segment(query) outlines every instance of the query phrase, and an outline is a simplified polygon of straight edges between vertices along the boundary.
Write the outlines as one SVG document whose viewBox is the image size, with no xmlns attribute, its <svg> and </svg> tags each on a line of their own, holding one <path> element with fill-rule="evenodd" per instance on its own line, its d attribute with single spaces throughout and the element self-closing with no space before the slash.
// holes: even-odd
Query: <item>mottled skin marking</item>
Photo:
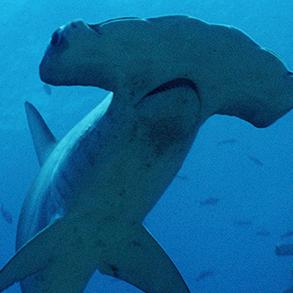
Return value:
<svg viewBox="0 0 293 293">
<path fill-rule="evenodd" d="M 38 274 L 36 277 L 37 280 L 41 282 L 44 282 L 45 280 L 45 278 L 43 274 Z"/>
<path fill-rule="evenodd" d="M 97 241 L 96 239 L 94 243 L 95 245 L 96 246 L 101 248 L 105 248 L 106 247 L 106 243 L 102 240 L 101 239 L 97 239 Z"/>
<path fill-rule="evenodd" d="M 148 120 L 142 121 L 145 125 L 147 130 L 148 144 L 153 147 L 154 151 L 156 157 L 161 156 L 171 147 L 175 144 L 180 144 L 185 138 L 188 134 L 182 123 L 182 117 L 178 116 L 170 117 L 162 119 Z"/>
<path fill-rule="evenodd" d="M 126 194 L 126 190 L 124 189 L 122 190 L 118 193 L 119 196 L 122 197 Z"/>
<path fill-rule="evenodd" d="M 151 163 L 147 163 L 145 164 L 146 168 L 150 169 L 152 165 Z"/>
</svg>

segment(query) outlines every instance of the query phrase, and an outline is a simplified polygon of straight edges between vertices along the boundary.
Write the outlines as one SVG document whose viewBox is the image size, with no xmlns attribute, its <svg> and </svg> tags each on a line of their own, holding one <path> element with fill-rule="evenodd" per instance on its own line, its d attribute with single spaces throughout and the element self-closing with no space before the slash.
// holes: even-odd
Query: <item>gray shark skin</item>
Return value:
<svg viewBox="0 0 293 293">
<path fill-rule="evenodd" d="M 234 28 L 207 24 L 191 17 L 179 16 L 169 16 L 149 19 L 127 18 L 112 20 L 95 25 L 89 25 L 82 21 L 76 21 L 58 29 L 53 35 L 51 42 L 40 65 L 40 76 L 44 82 L 54 85 L 78 85 L 95 86 L 112 91 L 113 95 L 109 96 L 72 129 L 61 141 L 57 141 L 41 116 L 31 104 L 26 103 L 26 111 L 41 169 L 25 200 L 20 216 L 17 234 L 17 252 L 0 272 L 0 291 L 19 281 L 23 292 L 82 292 L 96 268 L 101 272 L 126 281 L 146 292 L 190 292 L 175 266 L 152 236 L 142 225 L 143 220 L 162 195 L 181 167 L 200 126 L 213 114 L 231 115 L 244 119 L 257 127 L 266 127 L 293 108 L 293 76 L 275 56 L 261 48 L 245 35 Z"/>
</svg>

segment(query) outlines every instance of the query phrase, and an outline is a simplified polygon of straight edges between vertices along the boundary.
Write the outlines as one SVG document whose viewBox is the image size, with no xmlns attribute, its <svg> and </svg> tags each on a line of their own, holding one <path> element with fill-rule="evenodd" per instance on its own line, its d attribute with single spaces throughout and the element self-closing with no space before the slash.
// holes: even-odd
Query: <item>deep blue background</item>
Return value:
<svg viewBox="0 0 293 293">
<path fill-rule="evenodd" d="M 293 284 L 292 273 L 293 259 L 289 257 L 278 258 L 274 254 L 274 246 L 280 242 L 280 234 L 293 229 L 293 111 L 266 129 L 257 129 L 245 122 L 235 118 L 220 116 L 211 117 L 202 128 L 180 173 L 184 178 L 176 178 L 161 200 L 146 219 L 145 224 L 165 249 L 178 267 L 192 292 L 239 292 L 276 293 Z M 243 30 L 261 45 L 271 50 L 285 62 L 289 69 L 293 70 L 293 1 L 289 0 L 213 0 L 198 1 L 194 0 L 108 0 L 102 1 L 76 0 L 72 1 L 42 0 L 2 0 L 0 14 L 0 138 L 0 201 L 14 217 L 14 224 L 9 224 L 0 216 L 0 267 L 13 255 L 18 213 L 25 195 L 39 169 L 25 120 L 23 102 L 28 99 L 38 107 L 57 137 L 61 137 L 91 109 L 101 100 L 106 93 L 98 89 L 71 87 L 52 88 L 52 95 L 46 94 L 38 77 L 38 66 L 52 33 L 57 27 L 74 19 L 81 18 L 93 23 L 120 16 L 133 16 L 146 17 L 171 14 L 188 14 L 209 22 L 233 25 Z M 138 292 L 129 285 L 96 273 L 86 292 Z M 202 206 L 199 201 L 210 197 L 220 198 L 216 206 Z M 201 271 L 213 271 L 214 275 L 197 283 L 196 278 Z M 236 139 L 234 144 L 217 144 L 224 139 Z M 258 158 L 264 165 L 259 167 L 249 156 Z M 269 236 L 258 236 L 257 231 L 269 231 Z M 6 292 L 19 292 L 15 285 Z M 248 221 L 247 225 L 236 225 L 240 221 Z M 285 240 L 293 243 L 293 238 Z"/>
</svg>

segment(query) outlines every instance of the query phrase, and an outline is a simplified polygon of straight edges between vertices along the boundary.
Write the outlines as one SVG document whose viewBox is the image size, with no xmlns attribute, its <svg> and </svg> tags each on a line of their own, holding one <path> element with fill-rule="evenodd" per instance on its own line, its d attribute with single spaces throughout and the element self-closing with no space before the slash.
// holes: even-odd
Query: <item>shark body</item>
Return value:
<svg viewBox="0 0 293 293">
<path fill-rule="evenodd" d="M 110 95 L 78 124 L 57 144 L 54 139 L 46 140 L 48 130 L 41 117 L 33 106 L 27 103 L 26 108 L 36 147 L 48 145 L 51 151 L 42 158 L 42 151 L 46 152 L 46 147 L 37 152 L 43 166 L 24 203 L 18 227 L 17 248 L 20 248 L 33 238 L 31 245 L 38 243 L 39 251 L 32 251 L 33 254 L 40 254 L 45 269 L 40 268 L 34 271 L 34 275 L 21 282 L 22 292 L 82 292 L 93 272 L 97 269 L 104 273 L 127 281 L 147 292 L 188 292 L 187 287 L 172 262 L 159 245 L 142 225 L 142 221 L 158 200 L 179 169 L 193 141 L 198 125 L 199 117 L 198 113 L 199 103 L 195 90 L 178 83 L 178 87 L 146 97 L 143 103 L 136 108 L 117 108 Z M 48 234 L 44 243 L 40 242 L 38 233 L 46 228 Z M 42 139 L 45 143 L 37 144 Z M 166 107 L 157 107 L 165 104 Z M 42 131 L 33 130 L 38 128 Z"/>
</svg>

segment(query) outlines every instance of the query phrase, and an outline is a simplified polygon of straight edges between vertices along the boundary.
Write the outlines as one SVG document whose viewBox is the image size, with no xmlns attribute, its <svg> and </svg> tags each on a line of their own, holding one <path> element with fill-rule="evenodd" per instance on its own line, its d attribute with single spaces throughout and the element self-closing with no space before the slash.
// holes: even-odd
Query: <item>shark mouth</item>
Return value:
<svg viewBox="0 0 293 293">
<path fill-rule="evenodd" d="M 136 104 L 136 106 L 137 106 L 143 102 L 146 98 L 156 94 L 160 93 L 176 88 L 182 87 L 189 88 L 193 89 L 198 96 L 199 96 L 199 92 L 197 87 L 195 83 L 192 80 L 184 78 L 178 78 L 173 80 L 172 80 L 162 84 L 149 92 L 140 99 Z"/>
<path fill-rule="evenodd" d="M 179 79 L 175 79 L 162 84 L 158 87 L 154 89 L 145 95 L 143 98 L 160 93 L 174 88 L 182 87 L 191 88 L 197 93 L 198 93 L 198 91 L 197 87 L 194 82 L 188 79 L 182 78 L 177 78 Z"/>
</svg>

